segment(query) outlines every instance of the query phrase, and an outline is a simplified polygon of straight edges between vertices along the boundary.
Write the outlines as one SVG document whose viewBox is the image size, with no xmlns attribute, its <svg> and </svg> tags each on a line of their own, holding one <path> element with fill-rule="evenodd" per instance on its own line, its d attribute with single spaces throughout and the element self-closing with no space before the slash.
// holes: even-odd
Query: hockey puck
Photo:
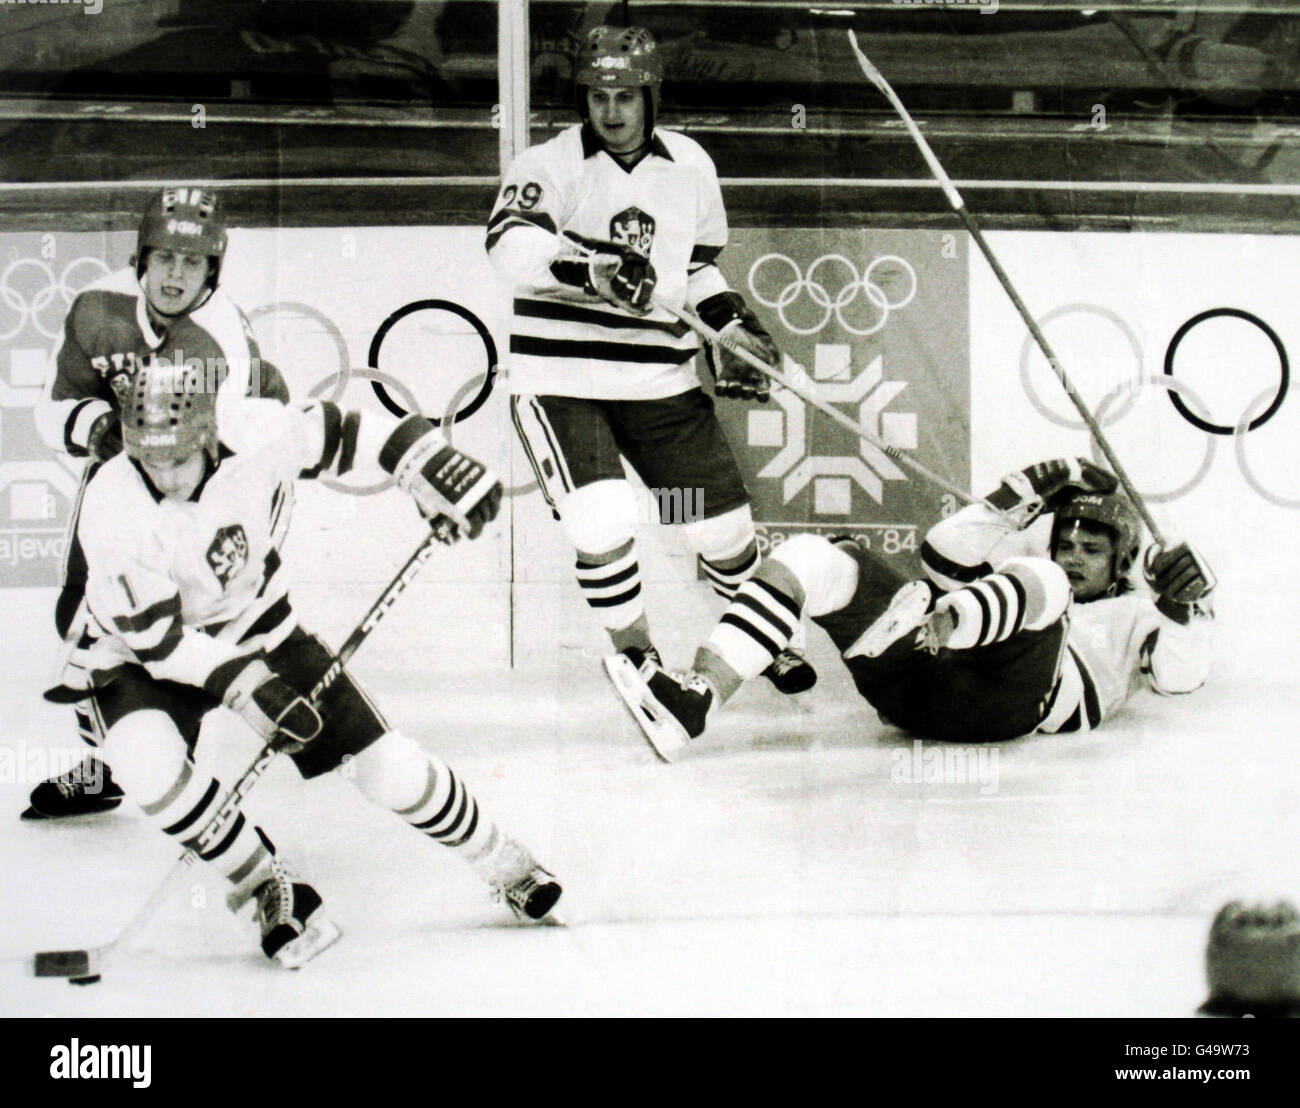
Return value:
<svg viewBox="0 0 1300 1108">
<path fill-rule="evenodd" d="M 76 985 L 87 985 L 99 982 L 103 975 L 95 974 L 68 978 L 68 983 Z"/>
</svg>

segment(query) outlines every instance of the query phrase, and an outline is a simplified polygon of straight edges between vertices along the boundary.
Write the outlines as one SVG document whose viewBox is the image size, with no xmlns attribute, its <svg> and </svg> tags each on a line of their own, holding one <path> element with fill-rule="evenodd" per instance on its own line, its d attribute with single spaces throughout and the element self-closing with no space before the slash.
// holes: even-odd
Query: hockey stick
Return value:
<svg viewBox="0 0 1300 1108">
<path fill-rule="evenodd" d="M 688 308 L 674 306 L 657 299 L 655 304 L 676 317 L 705 339 L 724 347 L 807 403 L 895 461 L 907 467 L 965 503 L 973 503 L 976 499 L 972 495 L 873 433 L 799 384 L 792 378 L 759 358 L 733 338 L 722 334 L 707 324 Z M 807 380 L 806 370 L 796 365 L 798 372 Z"/>
<path fill-rule="evenodd" d="M 822 412 L 894 461 L 906 466 L 965 503 L 974 503 L 975 497 L 871 432 L 773 366 L 763 361 L 730 336 L 725 336 L 707 324 L 690 309 L 675 306 L 657 297 L 652 304 L 672 315 L 707 340 L 727 349 L 813 407 Z M 577 253 L 589 256 L 595 252 L 580 243 L 558 234 L 561 244 Z M 807 380 L 806 370 L 797 366 L 798 372 Z"/>
<path fill-rule="evenodd" d="M 1036 321 L 1022 300 L 965 204 L 963 199 L 910 114 L 886 79 L 860 48 L 853 30 L 848 29 L 849 41 L 864 74 L 890 102 L 917 146 L 948 201 L 974 240 L 1010 299 L 1109 463 L 1113 471 L 1144 521 L 1157 545 L 1164 546 L 1165 540 L 1145 503 L 1106 439 L 1099 424 L 1075 390 L 1062 365 Z"/>
<path fill-rule="evenodd" d="M 189 847 L 146 902 L 112 941 L 90 949 L 38 952 L 34 958 L 34 976 L 79 978 L 100 975 L 107 964 L 130 945 L 165 901 L 175 877 L 193 866 L 199 859 L 197 849 Z M 432 553 L 436 543 L 445 543 L 445 538 L 432 529 L 334 655 L 334 659 L 312 688 L 308 698 L 315 705 L 327 689 L 335 683 L 347 663 L 389 610 Z M 226 828 L 239 811 L 244 798 L 268 768 L 279 751 L 272 741 L 266 744 L 229 791 L 214 816 L 202 827 L 196 838 L 200 847 Z"/>
</svg>

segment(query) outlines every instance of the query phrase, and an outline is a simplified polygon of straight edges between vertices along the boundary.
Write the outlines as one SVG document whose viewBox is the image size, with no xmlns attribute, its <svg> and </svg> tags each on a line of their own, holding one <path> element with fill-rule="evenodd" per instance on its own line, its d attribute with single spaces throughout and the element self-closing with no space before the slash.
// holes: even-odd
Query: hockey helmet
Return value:
<svg viewBox="0 0 1300 1108">
<path fill-rule="evenodd" d="M 652 34 L 644 27 L 632 26 L 624 28 L 601 26 L 590 31 L 577 53 L 574 62 L 575 97 L 580 117 L 585 120 L 588 116 L 586 88 L 594 86 L 641 87 L 646 90 L 646 138 L 652 133 L 658 106 L 659 88 L 664 76 L 664 63 Z"/>
<path fill-rule="evenodd" d="M 227 247 L 227 234 L 217 194 L 209 190 L 191 186 L 179 186 L 162 189 L 150 198 L 139 227 L 134 261 L 137 279 L 143 279 L 149 249 L 161 249 L 208 257 L 210 265 L 207 284 L 210 291 L 217 287 L 221 264 Z"/>
<path fill-rule="evenodd" d="M 1128 576 L 1138 558 L 1142 537 L 1142 522 L 1136 510 L 1126 494 L 1120 489 L 1108 494 L 1080 493 L 1054 510 L 1051 538 L 1051 553 L 1055 555 L 1059 536 L 1070 521 L 1086 521 L 1103 527 L 1110 531 L 1114 538 L 1115 554 L 1112 569 L 1113 583 L 1118 583 Z"/>
<path fill-rule="evenodd" d="M 217 447 L 216 400 L 215 383 L 207 381 L 201 368 L 191 365 L 173 366 L 162 360 L 149 360 L 139 367 L 132 382 L 129 398 L 122 411 L 122 435 L 125 452 L 136 460 L 157 465 L 182 462 L 200 448 L 215 459 Z"/>
</svg>

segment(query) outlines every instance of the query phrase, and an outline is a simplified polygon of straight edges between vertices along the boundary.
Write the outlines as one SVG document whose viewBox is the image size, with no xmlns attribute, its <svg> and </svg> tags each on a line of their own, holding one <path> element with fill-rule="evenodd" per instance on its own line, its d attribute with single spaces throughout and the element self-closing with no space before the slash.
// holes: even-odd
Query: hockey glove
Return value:
<svg viewBox="0 0 1300 1108">
<path fill-rule="evenodd" d="M 581 288 L 590 295 L 595 295 L 618 307 L 636 314 L 649 313 L 657 276 L 648 259 L 627 245 L 587 237 L 566 230 L 563 235 L 576 246 L 558 255 L 550 264 L 552 275 L 562 283 Z"/>
<path fill-rule="evenodd" d="M 1108 471 L 1083 458 L 1046 460 L 1005 476 L 1000 487 L 986 498 L 988 505 L 1009 516 L 1021 530 L 1030 525 L 1045 511 L 1051 511 L 1080 494 L 1110 495 L 1118 488 L 1118 479 Z"/>
<path fill-rule="evenodd" d="M 1216 578 L 1200 554 L 1187 542 L 1180 542 L 1165 549 L 1150 547 L 1143 561 L 1144 576 L 1156 595 L 1155 605 L 1160 612 L 1181 625 L 1188 623 L 1195 605 L 1209 594 L 1216 584 Z"/>
<path fill-rule="evenodd" d="M 317 710 L 308 700 L 276 674 L 260 658 L 253 658 L 231 681 L 222 699 L 224 704 L 238 715 L 269 744 L 279 751 L 295 753 L 320 734 L 323 722 Z"/>
<path fill-rule="evenodd" d="M 105 462 L 120 452 L 123 446 L 120 422 L 118 415 L 110 411 L 99 416 L 91 426 L 87 435 L 87 452 L 96 462 Z"/>
<path fill-rule="evenodd" d="M 379 465 L 394 477 L 396 484 L 412 496 L 421 513 L 443 542 L 452 543 L 464 533 L 471 539 L 478 537 L 485 525 L 497 516 L 502 498 L 502 487 L 495 474 L 484 465 L 452 447 L 439 430 L 423 417 L 412 415 L 401 420 L 380 450 Z"/>
<path fill-rule="evenodd" d="M 722 343 L 707 343 L 705 347 L 706 362 L 715 379 L 715 393 L 718 397 L 767 401 L 770 395 L 770 378 L 727 346 L 733 342 L 763 362 L 774 367 L 780 363 L 781 354 L 772 338 L 756 315 L 749 309 L 740 295 L 729 290 L 702 300 L 696 310 L 702 321 L 718 332 L 726 341 Z"/>
</svg>

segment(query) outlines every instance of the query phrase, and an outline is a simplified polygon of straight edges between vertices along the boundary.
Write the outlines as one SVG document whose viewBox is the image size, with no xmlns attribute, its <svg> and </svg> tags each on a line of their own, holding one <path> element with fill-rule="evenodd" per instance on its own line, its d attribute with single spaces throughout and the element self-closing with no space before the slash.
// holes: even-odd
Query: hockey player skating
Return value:
<svg viewBox="0 0 1300 1108">
<path fill-rule="evenodd" d="M 632 650 L 606 659 L 608 674 L 657 753 L 669 761 L 704 730 L 709 714 L 763 667 L 807 615 L 830 634 L 858 688 L 885 721 L 922 736 L 947 741 L 996 741 L 1030 733 L 1090 730 L 1114 713 L 1139 681 L 1160 693 L 1184 693 L 1200 687 L 1209 672 L 1212 573 L 1186 542 L 1140 554 L 1143 526 L 1112 474 L 1084 460 L 1060 458 L 1009 475 L 985 501 L 964 508 L 931 529 L 921 551 L 927 577 L 909 583 L 853 541 L 798 535 L 779 547 L 738 594 L 695 657 L 691 672 L 675 676 Z M 1046 512 L 1053 516 L 1047 550 L 1025 530 Z M 1150 593 L 1136 589 L 1129 577 L 1140 562 Z"/>
<path fill-rule="evenodd" d="M 741 296 L 729 288 L 716 263 L 727 241 L 727 223 L 714 163 L 692 138 L 654 126 L 663 66 L 652 35 L 644 29 L 599 27 L 585 40 L 575 64 L 574 91 L 581 123 L 519 156 L 508 172 L 487 227 L 486 248 L 496 272 L 515 289 L 509 369 L 513 421 L 544 495 L 576 551 L 576 574 L 582 595 L 601 620 L 617 649 L 634 648 L 657 657 L 646 615 L 635 538 L 638 501 L 623 469 L 624 460 L 657 495 L 661 522 L 678 526 L 715 591 L 728 600 L 759 564 L 754 525 L 742 476 L 692 363 L 699 342 L 685 325 L 652 303 L 652 295 L 690 308 L 770 364 L 780 354 Z M 729 351 L 707 350 L 718 396 L 767 399 L 767 378 Z M 785 643 L 763 672 L 784 693 L 812 687 L 816 673 Z"/>
<path fill-rule="evenodd" d="M 228 239 L 218 195 L 196 186 L 163 189 L 150 197 L 140 224 L 132 264 L 91 284 L 73 299 L 35 417 L 40 434 L 48 447 L 86 461 L 82 488 L 100 465 L 121 450 L 120 410 L 138 365 L 155 355 L 171 361 L 197 359 L 211 380 L 221 380 L 221 403 L 250 394 L 288 400 L 287 388 L 276 368 L 263 360 L 244 314 L 218 286 Z M 117 808 L 122 792 L 93 753 L 71 770 L 35 787 L 23 818 L 36 819 L 91 814 Z M 74 626 L 84 591 L 85 562 L 76 538 L 80 494 L 72 512 L 54 621 L 60 637 L 80 637 Z M 93 747 L 102 740 L 102 727 L 89 700 L 76 707 L 78 734 Z M 61 679 L 70 689 L 86 685 L 79 650 L 73 650 Z"/>
<path fill-rule="evenodd" d="M 457 850 L 523 920 L 547 915 L 562 891 L 552 876 L 487 818 L 466 786 L 446 764 L 388 724 L 345 672 L 312 705 L 305 696 L 332 663 L 332 652 L 298 626 L 278 550 L 287 528 L 286 504 L 294 478 L 376 467 L 392 475 L 436 528 L 452 523 L 473 539 L 499 511 L 501 485 L 485 467 L 453 449 L 428 420 L 345 413 L 328 401 L 291 407 L 264 400 L 243 401 L 236 418 L 222 424 L 213 394 L 194 376 L 155 361 L 138 368 L 123 406 L 124 453 L 106 462 L 85 489 L 79 533 L 87 560 L 88 664 L 96 709 L 106 725 L 105 754 L 121 787 L 162 831 L 185 842 L 230 881 L 232 907 L 255 898 L 265 954 L 287 965 L 297 965 L 333 940 L 338 931 L 320 913 L 321 897 L 280 862 L 268 836 L 241 815 L 206 842 L 198 838 L 221 803 L 222 786 L 191 759 L 202 720 L 215 707 L 227 705 L 264 738 L 289 750 L 302 776 L 314 779 L 350 758 L 348 778 L 375 804 L 395 812 L 431 839 Z"/>
</svg>

